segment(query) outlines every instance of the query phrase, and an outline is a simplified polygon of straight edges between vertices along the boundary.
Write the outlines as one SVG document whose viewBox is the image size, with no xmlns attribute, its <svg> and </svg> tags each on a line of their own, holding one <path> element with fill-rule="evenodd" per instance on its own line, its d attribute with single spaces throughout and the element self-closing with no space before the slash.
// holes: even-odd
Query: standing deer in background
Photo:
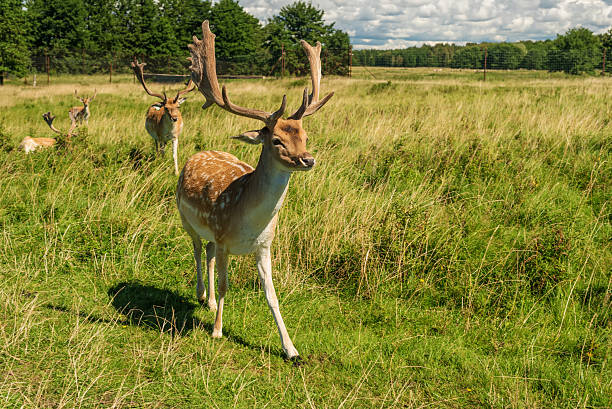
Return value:
<svg viewBox="0 0 612 409">
<path fill-rule="evenodd" d="M 32 138 L 27 135 L 22 141 L 18 147 L 23 150 L 27 154 L 43 148 L 50 147 L 56 145 L 58 139 L 52 138 Z M 76 126 L 76 120 L 71 117 L 71 126 L 67 133 L 65 134 L 61 131 L 57 129 L 53 126 L 53 121 L 56 117 L 51 114 L 51 112 L 46 112 L 48 113 L 43 114 L 43 118 L 50 128 L 50 129 L 59 134 L 63 136 L 65 135 L 68 142 L 69 142 L 73 134 L 73 132 Z"/>
<path fill-rule="evenodd" d="M 212 336 L 216 338 L 222 337 L 222 320 L 224 300 L 228 284 L 227 271 L 229 254 L 255 253 L 258 272 L 268 305 L 276 323 L 284 352 L 289 359 L 296 359 L 299 355 L 289 336 L 279 310 L 279 304 L 273 284 L 270 248 L 275 232 L 279 210 L 286 195 L 290 177 L 293 171 L 307 171 L 313 168 L 316 159 L 306 150 L 307 135 L 302 126 L 302 118 L 313 114 L 329 100 L 333 93 L 319 101 L 319 91 L 321 75 L 320 43 L 313 47 L 303 40 L 302 45 L 309 59 L 313 87 L 311 95 L 304 89 L 302 104 L 299 109 L 286 119 L 282 118 L 286 105 L 286 95 L 282 100 L 280 108 L 272 113 L 242 107 L 230 102 L 225 86 L 220 91 L 215 66 L 215 35 L 210 31 L 208 20 L 202 23 L 203 37 L 201 41 L 194 37 L 194 43 L 189 45 L 191 56 L 191 76 L 206 99 L 204 110 L 214 104 L 233 114 L 259 120 L 265 124 L 262 129 L 246 132 L 233 138 L 252 144 L 262 144 L 261 156 L 255 169 L 228 153 L 216 151 L 206 151 L 193 155 L 187 162 L 179 178 L 177 190 L 177 204 L 183 226 L 192 239 L 197 273 L 197 298 L 202 303 L 206 297 L 201 268 L 202 238 L 208 241 L 206 252 L 209 291 L 208 306 L 217 311 Z M 215 259 L 217 264 L 219 301 L 215 306 L 214 283 L 214 271 Z"/>
<path fill-rule="evenodd" d="M 80 125 L 84 120 L 87 125 L 90 114 L 89 107 L 90 102 L 95 98 L 97 94 L 97 90 L 95 90 L 94 95 L 90 98 L 86 96 L 84 97 L 79 97 L 75 89 L 75 97 L 83 103 L 82 107 L 77 106 L 73 107 L 69 110 L 69 118 L 73 121 L 77 121 Z"/>
<path fill-rule="evenodd" d="M 180 97 L 194 90 L 195 86 L 191 79 L 184 90 L 179 91 L 174 99 L 168 99 L 165 93 L 161 94 L 151 92 L 147 86 L 144 79 L 143 68 L 146 64 L 134 60 L 131 64 L 132 69 L 146 92 L 150 95 L 162 100 L 150 106 L 146 114 L 145 127 L 147 131 L 154 140 L 157 154 L 161 150 L 162 156 L 165 155 L 165 144 L 172 139 L 175 174 L 178 175 L 178 139 L 183 127 L 183 122 L 180 110 L 180 105 L 187 99 Z"/>
</svg>

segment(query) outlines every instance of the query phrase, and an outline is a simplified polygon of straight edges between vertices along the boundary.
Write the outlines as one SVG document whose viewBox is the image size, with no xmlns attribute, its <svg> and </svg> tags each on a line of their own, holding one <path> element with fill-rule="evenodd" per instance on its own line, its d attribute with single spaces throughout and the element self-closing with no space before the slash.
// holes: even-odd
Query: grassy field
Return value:
<svg viewBox="0 0 612 409">
<path fill-rule="evenodd" d="M 332 90 L 337 94 L 319 113 L 306 119 L 310 151 L 318 160 L 314 171 L 293 175 L 273 247 L 273 269 L 283 317 L 304 364 L 296 367 L 283 359 L 277 331 L 259 286 L 253 257 L 231 257 L 223 340 L 210 338 L 214 314 L 196 303 L 191 241 L 181 227 L 174 199 L 177 178 L 173 174 L 171 154 L 155 159 L 152 141 L 144 129 L 144 112 L 152 100 L 126 75 L 109 84 L 106 77 L 53 77 L 51 86 L 28 87 L 17 81 L 0 89 L 0 408 L 197 408 L 204 407 L 409 408 L 436 407 L 453 408 L 603 408 L 612 406 L 611 274 L 612 266 L 612 82 L 609 78 L 573 77 L 526 72 L 492 73 L 484 83 L 478 71 L 361 69 L 351 78 L 323 78 L 322 93 Z M 260 124 L 213 108 L 202 112 L 203 96 L 192 94 L 182 109 L 185 125 L 179 148 L 179 165 L 195 152 L 206 149 L 225 150 L 254 165 L 260 149 L 227 138 Z M 75 87 L 84 94 L 98 90 L 88 125 L 71 144 L 28 155 L 15 149 L 24 136 L 53 136 L 40 115 L 49 110 L 57 115 L 56 126 L 66 130 Z M 298 106 L 306 80 L 292 79 L 230 81 L 228 87 L 234 102 L 273 111 L 287 91 L 290 107 Z"/>
</svg>

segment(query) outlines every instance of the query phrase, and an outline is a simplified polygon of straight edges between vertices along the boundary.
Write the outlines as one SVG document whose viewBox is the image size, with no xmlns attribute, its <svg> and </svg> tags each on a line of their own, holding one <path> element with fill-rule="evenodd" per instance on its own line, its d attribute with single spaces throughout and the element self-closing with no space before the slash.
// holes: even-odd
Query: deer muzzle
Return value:
<svg viewBox="0 0 612 409">
<path fill-rule="evenodd" d="M 313 156 L 308 153 L 306 153 L 299 158 L 299 165 L 306 170 L 309 170 L 314 167 L 315 163 L 315 160 Z"/>
</svg>

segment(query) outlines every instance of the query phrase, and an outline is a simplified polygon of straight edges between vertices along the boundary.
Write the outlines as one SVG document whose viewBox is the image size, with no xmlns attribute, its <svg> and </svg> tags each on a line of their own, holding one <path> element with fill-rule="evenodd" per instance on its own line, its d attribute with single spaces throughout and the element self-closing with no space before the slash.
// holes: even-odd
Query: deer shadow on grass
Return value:
<svg viewBox="0 0 612 409">
<path fill-rule="evenodd" d="M 108 290 L 108 294 L 111 298 L 111 305 L 120 313 L 126 317 L 125 324 L 131 325 L 155 331 L 169 333 L 173 336 L 184 336 L 198 327 L 210 334 L 213 328 L 212 322 L 203 322 L 193 315 L 197 307 L 201 308 L 198 303 L 167 289 L 161 289 L 136 282 L 123 282 L 115 285 Z M 253 345 L 240 336 L 232 333 L 231 329 L 224 328 L 224 336 L 230 341 L 257 351 L 268 350 L 266 345 Z M 269 352 L 275 356 L 283 357 L 282 351 L 272 348 Z"/>
<path fill-rule="evenodd" d="M 107 293 L 111 298 L 111 304 L 117 311 L 125 316 L 127 324 L 180 336 L 188 333 L 198 327 L 205 328 L 211 325 L 202 322 L 192 315 L 199 305 L 172 291 L 134 282 L 121 282 L 110 288 Z"/>
</svg>

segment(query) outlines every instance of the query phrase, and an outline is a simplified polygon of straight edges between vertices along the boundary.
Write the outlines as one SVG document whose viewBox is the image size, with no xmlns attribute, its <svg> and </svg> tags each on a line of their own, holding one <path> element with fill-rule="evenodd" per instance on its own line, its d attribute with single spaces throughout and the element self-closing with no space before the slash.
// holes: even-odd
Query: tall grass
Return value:
<svg viewBox="0 0 612 409">
<path fill-rule="evenodd" d="M 29 88 L 16 84 L 0 87 L 0 276 L 3 282 L 0 292 L 0 401 L 7 407 L 247 407 L 259 406 L 362 407 L 609 407 L 611 394 L 610 343 L 612 149 L 612 84 L 605 78 L 571 78 L 513 73 L 511 79 L 493 75 L 483 84 L 477 72 L 382 70 L 358 71 L 353 79 L 324 77 L 322 89 L 337 92 L 323 110 L 305 120 L 310 150 L 318 161 L 314 171 L 293 175 L 274 243 L 273 266 L 286 323 L 307 365 L 296 369 L 281 360 L 278 336 L 258 288 L 253 257 L 232 258 L 227 316 L 228 337 L 218 343 L 209 336 L 213 315 L 197 306 L 190 242 L 180 226 L 174 201 L 175 180 L 170 157 L 154 158 L 152 142 L 144 129 L 144 112 L 152 100 L 126 75 L 110 86 L 103 77 L 61 77 L 50 87 Z M 202 95 L 192 94 L 182 109 L 185 126 L 179 145 L 179 163 L 203 149 L 225 150 L 254 165 L 260 150 L 227 137 L 261 125 L 215 108 L 201 111 Z M 89 123 L 69 146 L 26 155 L 14 149 L 24 136 L 50 136 L 40 114 L 52 110 L 59 128 L 66 128 L 75 86 L 83 93 L 98 88 Z M 303 80 L 229 81 L 231 98 L 241 105 L 273 111 L 287 92 L 290 106 L 299 105 Z"/>
</svg>

